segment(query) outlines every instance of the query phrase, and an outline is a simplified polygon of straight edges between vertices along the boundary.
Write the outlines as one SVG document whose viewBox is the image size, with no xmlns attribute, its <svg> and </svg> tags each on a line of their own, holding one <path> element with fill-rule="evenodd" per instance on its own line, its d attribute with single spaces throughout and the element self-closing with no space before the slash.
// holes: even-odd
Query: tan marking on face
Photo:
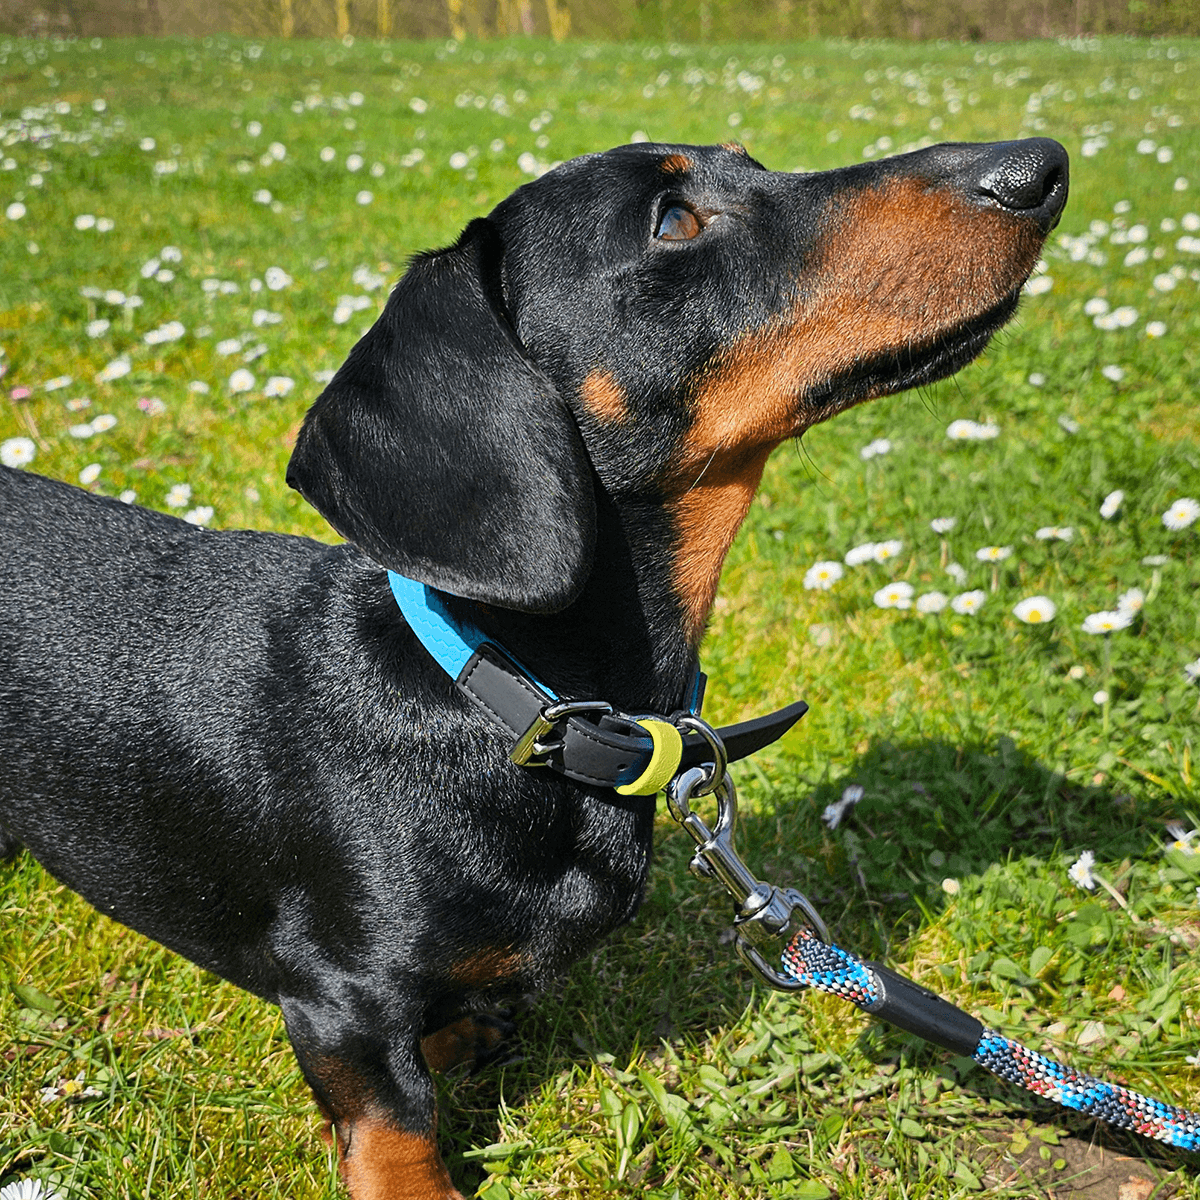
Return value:
<svg viewBox="0 0 1200 1200">
<path fill-rule="evenodd" d="M 824 218 L 826 226 L 812 266 L 797 283 L 797 299 L 792 309 L 738 338 L 712 361 L 695 391 L 694 419 L 682 445 L 674 478 L 679 489 L 672 504 L 679 536 L 673 576 L 695 642 L 702 633 L 723 559 L 746 512 L 771 448 L 849 405 L 849 400 L 811 408 L 803 400 L 811 389 L 879 355 L 928 349 L 950 330 L 994 307 L 1022 283 L 1035 263 L 1043 241 L 1031 222 L 971 202 L 951 189 L 935 189 L 917 178 L 887 180 L 878 187 L 834 198 Z"/>
<path fill-rule="evenodd" d="M 693 160 L 680 153 L 675 153 L 665 157 L 659 165 L 662 172 L 668 174 L 684 174 L 691 170 L 694 165 Z"/>
<path fill-rule="evenodd" d="M 766 446 L 718 463 L 719 454 L 693 485 L 669 503 L 678 539 L 674 558 L 673 577 L 676 592 L 684 605 L 685 631 L 691 646 L 699 644 L 716 592 L 724 559 L 757 489 L 772 446 Z"/>
<path fill-rule="evenodd" d="M 422 1039 L 421 1048 L 427 1063 L 431 1070 L 444 1073 L 462 1064 L 474 1062 L 480 1055 L 496 1048 L 504 1038 L 502 1032 L 493 1024 L 478 1020 L 469 1014 Z"/>
<path fill-rule="evenodd" d="M 581 388 L 581 396 L 585 409 L 597 419 L 606 423 L 620 423 L 629 418 L 626 394 L 610 372 L 595 370 L 588 374 Z"/>
<path fill-rule="evenodd" d="M 463 1200 L 461 1193 L 455 1189 L 432 1137 L 400 1130 L 377 1118 L 364 1117 L 352 1124 L 341 1166 L 343 1180 L 353 1200 Z"/>
</svg>

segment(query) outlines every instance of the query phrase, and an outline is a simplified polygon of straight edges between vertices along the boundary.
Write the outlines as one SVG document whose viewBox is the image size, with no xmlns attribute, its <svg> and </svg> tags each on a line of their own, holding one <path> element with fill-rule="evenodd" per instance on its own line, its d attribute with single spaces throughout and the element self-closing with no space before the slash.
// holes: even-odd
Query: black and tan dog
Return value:
<svg viewBox="0 0 1200 1200">
<path fill-rule="evenodd" d="M 602 698 L 623 711 L 671 713 L 683 704 L 720 569 L 773 447 L 854 403 L 941 378 L 973 359 L 1008 317 L 1067 196 L 1067 156 L 1055 142 L 1039 139 L 995 145 L 947 145 L 823 174 L 770 173 L 738 147 L 634 145 L 568 162 L 520 189 L 445 250 L 418 257 L 306 419 L 288 477 L 350 543 L 336 546 L 260 532 L 211 532 L 20 472 L 0 472 L 0 838 L 6 851 L 21 845 L 100 910 L 278 1005 L 305 1075 L 336 1132 L 345 1181 L 354 1200 L 445 1200 L 458 1195 L 437 1152 L 431 1075 L 463 1013 L 504 992 L 536 988 L 636 911 L 647 874 L 655 802 L 510 763 L 511 738 L 461 692 L 416 639 L 393 600 L 384 566 L 438 589 L 451 616 L 468 619 L 563 696 Z"/>
</svg>

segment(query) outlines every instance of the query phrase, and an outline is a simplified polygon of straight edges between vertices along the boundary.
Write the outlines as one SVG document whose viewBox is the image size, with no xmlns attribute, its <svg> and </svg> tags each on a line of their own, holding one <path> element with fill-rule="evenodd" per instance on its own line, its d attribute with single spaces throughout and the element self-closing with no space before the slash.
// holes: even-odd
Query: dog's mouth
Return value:
<svg viewBox="0 0 1200 1200">
<path fill-rule="evenodd" d="M 874 353 L 812 385 L 804 392 L 803 403 L 817 421 L 823 421 L 845 409 L 866 401 L 935 382 L 952 375 L 980 355 L 996 332 L 1011 318 L 1019 303 L 1021 287 L 1017 286 L 990 309 L 956 325 L 928 342 Z"/>
</svg>

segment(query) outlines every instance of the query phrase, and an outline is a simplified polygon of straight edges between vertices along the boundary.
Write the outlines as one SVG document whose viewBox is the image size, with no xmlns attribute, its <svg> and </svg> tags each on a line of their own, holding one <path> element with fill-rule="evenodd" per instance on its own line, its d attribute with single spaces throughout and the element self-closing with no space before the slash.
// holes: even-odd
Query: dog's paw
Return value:
<svg viewBox="0 0 1200 1200">
<path fill-rule="evenodd" d="M 462 1017 L 422 1039 L 421 1047 L 430 1070 L 445 1073 L 465 1064 L 470 1072 L 500 1061 L 509 1062 L 518 1061 L 510 1041 L 516 1030 L 509 1009 L 497 1012 L 469 1014 Z"/>
</svg>

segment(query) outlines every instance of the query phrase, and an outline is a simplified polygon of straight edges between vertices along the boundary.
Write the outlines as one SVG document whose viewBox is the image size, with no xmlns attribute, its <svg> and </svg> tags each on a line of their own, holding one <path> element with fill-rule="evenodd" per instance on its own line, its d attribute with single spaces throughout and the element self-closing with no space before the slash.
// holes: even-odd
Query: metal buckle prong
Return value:
<svg viewBox="0 0 1200 1200">
<path fill-rule="evenodd" d="M 537 767 L 548 765 L 543 762 L 533 761 L 534 756 L 543 756 L 563 747 L 562 741 L 544 742 L 544 738 L 554 730 L 560 721 L 575 715 L 587 712 L 608 715 L 613 712 L 612 705 L 602 701 L 558 701 L 543 708 L 516 742 L 509 756 L 513 763 L 520 766 Z"/>
</svg>

